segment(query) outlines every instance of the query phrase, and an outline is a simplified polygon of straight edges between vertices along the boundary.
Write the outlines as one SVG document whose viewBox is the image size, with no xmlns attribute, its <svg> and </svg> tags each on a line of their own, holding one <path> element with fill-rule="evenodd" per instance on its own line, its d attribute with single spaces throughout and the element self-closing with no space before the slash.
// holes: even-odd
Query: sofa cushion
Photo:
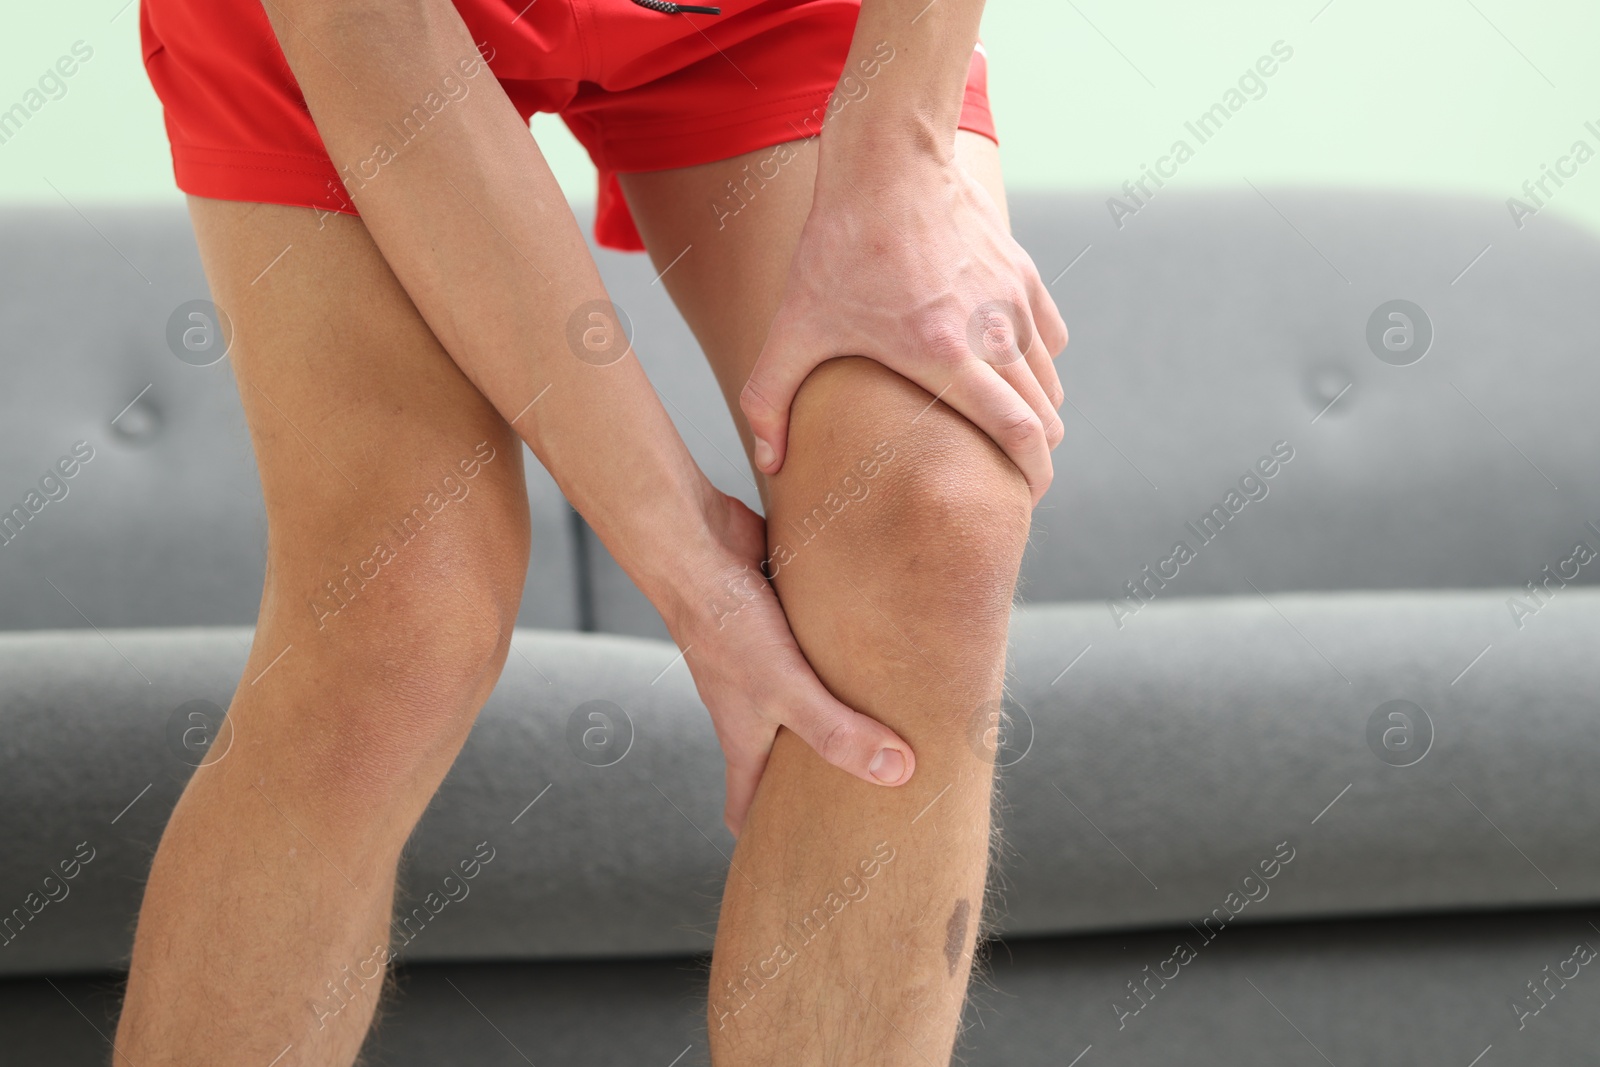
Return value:
<svg viewBox="0 0 1600 1067">
<path fill-rule="evenodd" d="M 1162 567 L 1185 541 L 1198 558 L 1173 567 L 1162 597 L 1283 590 L 1432 589 L 1520 586 L 1566 556 L 1579 538 L 1600 547 L 1587 523 L 1600 521 L 1600 422 L 1592 416 L 1600 369 L 1593 352 L 1600 332 L 1600 238 L 1553 215 L 1515 230 L 1501 201 L 1406 193 L 1248 188 L 1233 192 L 1167 192 L 1116 230 L 1099 199 L 1018 197 L 1013 226 L 1053 288 L 1074 337 L 1061 364 L 1067 397 L 1056 481 L 1038 514 L 1021 586 L 1028 602 L 1126 598 L 1126 584 Z M 1275 477 L 1239 484 L 1279 441 L 1295 452 Z M 1382 310 L 1398 299 L 1417 305 L 1409 351 L 1390 352 L 1382 342 L 1406 343 L 1405 325 Z M 1199 527 L 1232 490 L 1240 503 L 1216 536 Z M 1599 563 L 1578 575 L 1585 585 L 1598 581 Z M 1422 333 L 1431 322 L 1431 344 L 1422 355 Z"/>
<path fill-rule="evenodd" d="M 1600 465 L 1600 424 L 1591 411 L 1600 380 L 1594 340 L 1600 333 L 1600 240 L 1552 215 L 1511 230 L 1501 202 L 1416 194 L 1243 188 L 1238 193 L 1168 191 L 1116 230 L 1100 197 L 1021 193 L 1012 198 L 1013 229 L 1051 286 L 1073 336 L 1059 367 L 1067 397 L 1054 483 L 1036 514 L 1018 596 L 1031 603 L 1086 599 L 1132 606 L 1128 582 L 1164 597 L 1302 590 L 1477 588 L 1524 584 L 1567 558 L 1580 538 L 1600 550 Z M 698 460 L 719 487 L 757 506 L 734 425 L 696 344 L 642 258 L 606 252 L 599 259 L 612 295 L 639 322 L 640 356 Z M 601 630 L 664 637 L 659 617 L 597 545 L 596 617 Z M 1404 367 L 1381 359 L 1368 344 L 1369 319 L 1397 298 L 1420 305 L 1432 327 L 1427 354 Z M 1391 361 L 1409 360 L 1419 348 L 1393 354 L 1382 343 L 1383 329 L 1405 329 L 1381 314 L 1377 348 Z M 1600 581 L 1599 563 L 1576 571 L 1582 585 Z"/>
<path fill-rule="evenodd" d="M 89 220 L 64 207 L 0 209 L 0 395 L 6 401 L 0 439 L 0 520 L 20 506 L 25 514 L 0 527 L 0 629 L 254 624 L 263 582 L 266 532 L 260 485 L 229 359 L 198 367 L 177 357 L 169 339 L 169 324 L 183 306 L 208 295 L 187 213 L 170 208 L 91 208 Z M 577 625 L 578 615 L 571 512 L 543 467 L 525 457 L 534 545 L 520 623 L 561 629 Z M 65 460 L 73 475 L 62 478 L 56 465 Z"/>
<path fill-rule="evenodd" d="M 1118 632 L 1096 604 L 1022 609 L 1014 618 L 1000 808 L 1001 860 L 992 905 L 1002 932 L 1023 936 L 1162 925 L 1237 914 L 1240 921 L 1488 907 L 1573 905 L 1600 901 L 1600 854 L 1591 845 L 1600 805 L 1592 754 L 1600 750 L 1600 668 L 1591 641 L 1600 628 L 1600 590 L 1568 590 L 1519 631 L 1511 624 L 1504 591 L 1448 594 L 1401 593 L 1180 599 L 1155 604 Z M 519 630 L 505 674 L 406 851 L 399 915 L 414 915 L 429 893 L 460 896 L 400 932 L 402 960 L 521 959 L 668 954 L 708 950 L 732 842 L 721 824 L 722 770 L 714 736 L 678 652 L 666 642 Z M 181 745 L 197 700 L 225 706 L 245 659 L 248 629 L 43 632 L 0 636 L 0 802 L 9 816 L 0 832 L 0 903 L 14 909 L 85 841 L 94 852 L 60 901 L 42 905 L 0 948 L 0 974 L 101 969 L 124 965 L 149 858 L 195 759 Z M 444 885 L 465 861 L 476 877 Z"/>
</svg>

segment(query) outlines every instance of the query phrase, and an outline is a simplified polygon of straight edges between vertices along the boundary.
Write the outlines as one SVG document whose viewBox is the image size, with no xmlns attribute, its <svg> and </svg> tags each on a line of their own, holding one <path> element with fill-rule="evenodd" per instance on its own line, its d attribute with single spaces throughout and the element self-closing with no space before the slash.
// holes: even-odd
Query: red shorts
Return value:
<svg viewBox="0 0 1600 1067">
<path fill-rule="evenodd" d="M 623 0 L 454 0 L 489 69 L 525 120 L 535 112 L 559 113 L 600 171 L 595 236 L 603 246 L 632 251 L 644 249 L 615 175 L 705 164 L 817 134 L 842 74 L 861 0 L 721 0 L 723 15 L 663 14 Z M 145 67 L 163 107 L 178 188 L 209 198 L 301 206 L 356 214 L 267 20 L 261 0 L 142 0 L 141 31 Z M 980 45 L 970 65 L 959 126 L 995 138 L 986 92 L 986 62 Z M 473 88 L 474 75 L 447 73 L 432 97 L 442 106 Z M 878 68 L 850 72 L 866 93 Z M 878 59 L 895 62 L 892 44 L 883 45 Z M 847 83 L 840 98 L 860 95 Z"/>
</svg>

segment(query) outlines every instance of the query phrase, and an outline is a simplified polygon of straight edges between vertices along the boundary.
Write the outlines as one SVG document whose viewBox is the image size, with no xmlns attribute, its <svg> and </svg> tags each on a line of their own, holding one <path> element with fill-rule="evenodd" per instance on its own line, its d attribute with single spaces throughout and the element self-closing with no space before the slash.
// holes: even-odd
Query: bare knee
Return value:
<svg viewBox="0 0 1600 1067">
<path fill-rule="evenodd" d="M 1009 612 L 1018 566 L 1027 540 L 1032 501 L 1023 474 L 984 433 L 919 387 L 875 362 L 851 356 L 822 364 L 803 384 L 792 410 L 789 458 L 774 487 L 769 531 L 774 565 L 780 574 L 785 555 L 798 567 L 807 553 L 828 558 L 863 583 L 924 612 L 958 612 L 969 617 L 1003 620 Z"/>
<path fill-rule="evenodd" d="M 324 541 L 325 548 L 287 546 L 273 557 L 261 623 L 293 646 L 294 661 L 284 664 L 313 686 L 315 697 L 281 713 L 294 720 L 295 742 L 340 781 L 370 790 L 409 780 L 420 766 L 458 748 L 505 662 L 522 591 L 529 546 L 529 522 L 517 463 L 514 492 L 506 492 L 507 474 L 460 492 L 461 481 L 390 499 L 390 506 L 370 505 L 346 527 L 362 532 Z"/>
</svg>

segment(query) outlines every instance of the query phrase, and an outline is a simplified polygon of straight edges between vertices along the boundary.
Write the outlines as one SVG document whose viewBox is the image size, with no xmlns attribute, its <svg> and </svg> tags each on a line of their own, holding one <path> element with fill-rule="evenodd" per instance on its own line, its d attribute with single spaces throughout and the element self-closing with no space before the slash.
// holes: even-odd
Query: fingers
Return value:
<svg viewBox="0 0 1600 1067">
<path fill-rule="evenodd" d="M 1034 329 L 1030 344 L 1025 351 L 1026 360 L 1050 402 L 1052 409 L 1058 409 L 1064 399 L 1064 392 L 1053 359 L 1062 352 L 1067 342 L 1067 330 L 1059 311 L 1043 284 L 1036 271 L 1032 271 L 1029 286 L 1030 311 Z"/>
<path fill-rule="evenodd" d="M 1039 419 L 1044 429 L 1047 446 L 1052 451 L 1064 435 L 1064 427 L 1057 411 L 1057 402 L 1048 397 L 1031 360 L 1019 360 L 1013 363 L 995 368 L 996 372 L 1013 387 Z M 1053 376 L 1053 366 L 1045 359 L 1045 366 L 1050 368 Z M 1055 387 L 1059 395 L 1060 387 L 1058 381 Z M 1036 350 L 1042 346 L 1034 344 Z"/>
<path fill-rule="evenodd" d="M 1016 299 L 991 300 L 978 305 L 968 320 L 968 346 L 973 356 L 993 369 L 1008 384 L 1036 415 L 1044 433 L 1047 449 L 1053 449 L 1065 433 L 1056 410 L 1064 396 L 1057 373 L 1037 330 L 1031 308 L 1020 303 L 1023 298 L 1020 293 Z M 1014 451 L 1007 442 L 996 436 L 996 441 L 1017 459 Z M 1025 273 L 1032 280 L 1038 280 L 1030 262 Z M 985 376 L 981 368 L 974 367 L 969 371 L 981 379 Z M 1031 428 L 1024 425 L 1013 433 L 1031 432 Z"/>
<path fill-rule="evenodd" d="M 1026 478 L 1035 505 L 1041 499 L 1053 477 L 1049 435 L 1037 409 L 1041 404 L 1059 427 L 1059 419 L 1043 396 L 1043 391 L 1029 369 L 1020 360 L 1010 365 L 1009 378 L 996 368 L 978 359 L 967 360 L 944 395 L 945 402 L 990 436 L 1009 456 Z M 1031 400 L 1024 398 L 1030 386 L 1033 394 Z"/>
<path fill-rule="evenodd" d="M 1058 307 L 1036 269 L 1030 272 L 1029 289 L 1029 300 L 1033 318 L 1046 355 L 1052 360 L 1063 352 L 1069 341 L 1069 333 Z"/>
<path fill-rule="evenodd" d="M 973 347 L 974 354 L 991 365 L 1009 383 L 1036 414 L 1045 430 L 1048 446 L 1053 450 L 1065 433 L 1056 410 L 1064 397 L 1055 368 L 1038 334 L 1031 310 L 1009 300 L 981 305 L 974 318 L 991 323 Z"/>
<path fill-rule="evenodd" d="M 803 334 L 781 317 L 772 324 L 762 351 L 741 393 L 740 405 L 755 438 L 754 463 L 763 474 L 775 474 L 781 469 L 786 453 L 789 411 L 800 385 L 819 362 L 820 345 L 802 343 Z"/>
<path fill-rule="evenodd" d="M 872 784 L 898 786 L 909 780 L 914 771 L 915 758 L 910 746 L 893 731 L 876 720 L 852 710 L 835 699 L 807 669 L 811 681 L 798 683 L 781 723 L 800 737 L 828 763 Z"/>
</svg>

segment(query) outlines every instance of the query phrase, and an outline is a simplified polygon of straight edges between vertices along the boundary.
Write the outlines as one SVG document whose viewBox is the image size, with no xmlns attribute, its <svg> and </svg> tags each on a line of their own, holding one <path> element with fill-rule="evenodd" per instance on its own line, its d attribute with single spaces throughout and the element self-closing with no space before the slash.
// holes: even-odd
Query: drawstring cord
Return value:
<svg viewBox="0 0 1600 1067">
<path fill-rule="evenodd" d="M 721 15 L 720 7 L 711 7 L 682 4 L 668 0 L 632 0 L 636 5 L 665 14 L 692 13 L 698 13 L 712 15 Z"/>
</svg>

